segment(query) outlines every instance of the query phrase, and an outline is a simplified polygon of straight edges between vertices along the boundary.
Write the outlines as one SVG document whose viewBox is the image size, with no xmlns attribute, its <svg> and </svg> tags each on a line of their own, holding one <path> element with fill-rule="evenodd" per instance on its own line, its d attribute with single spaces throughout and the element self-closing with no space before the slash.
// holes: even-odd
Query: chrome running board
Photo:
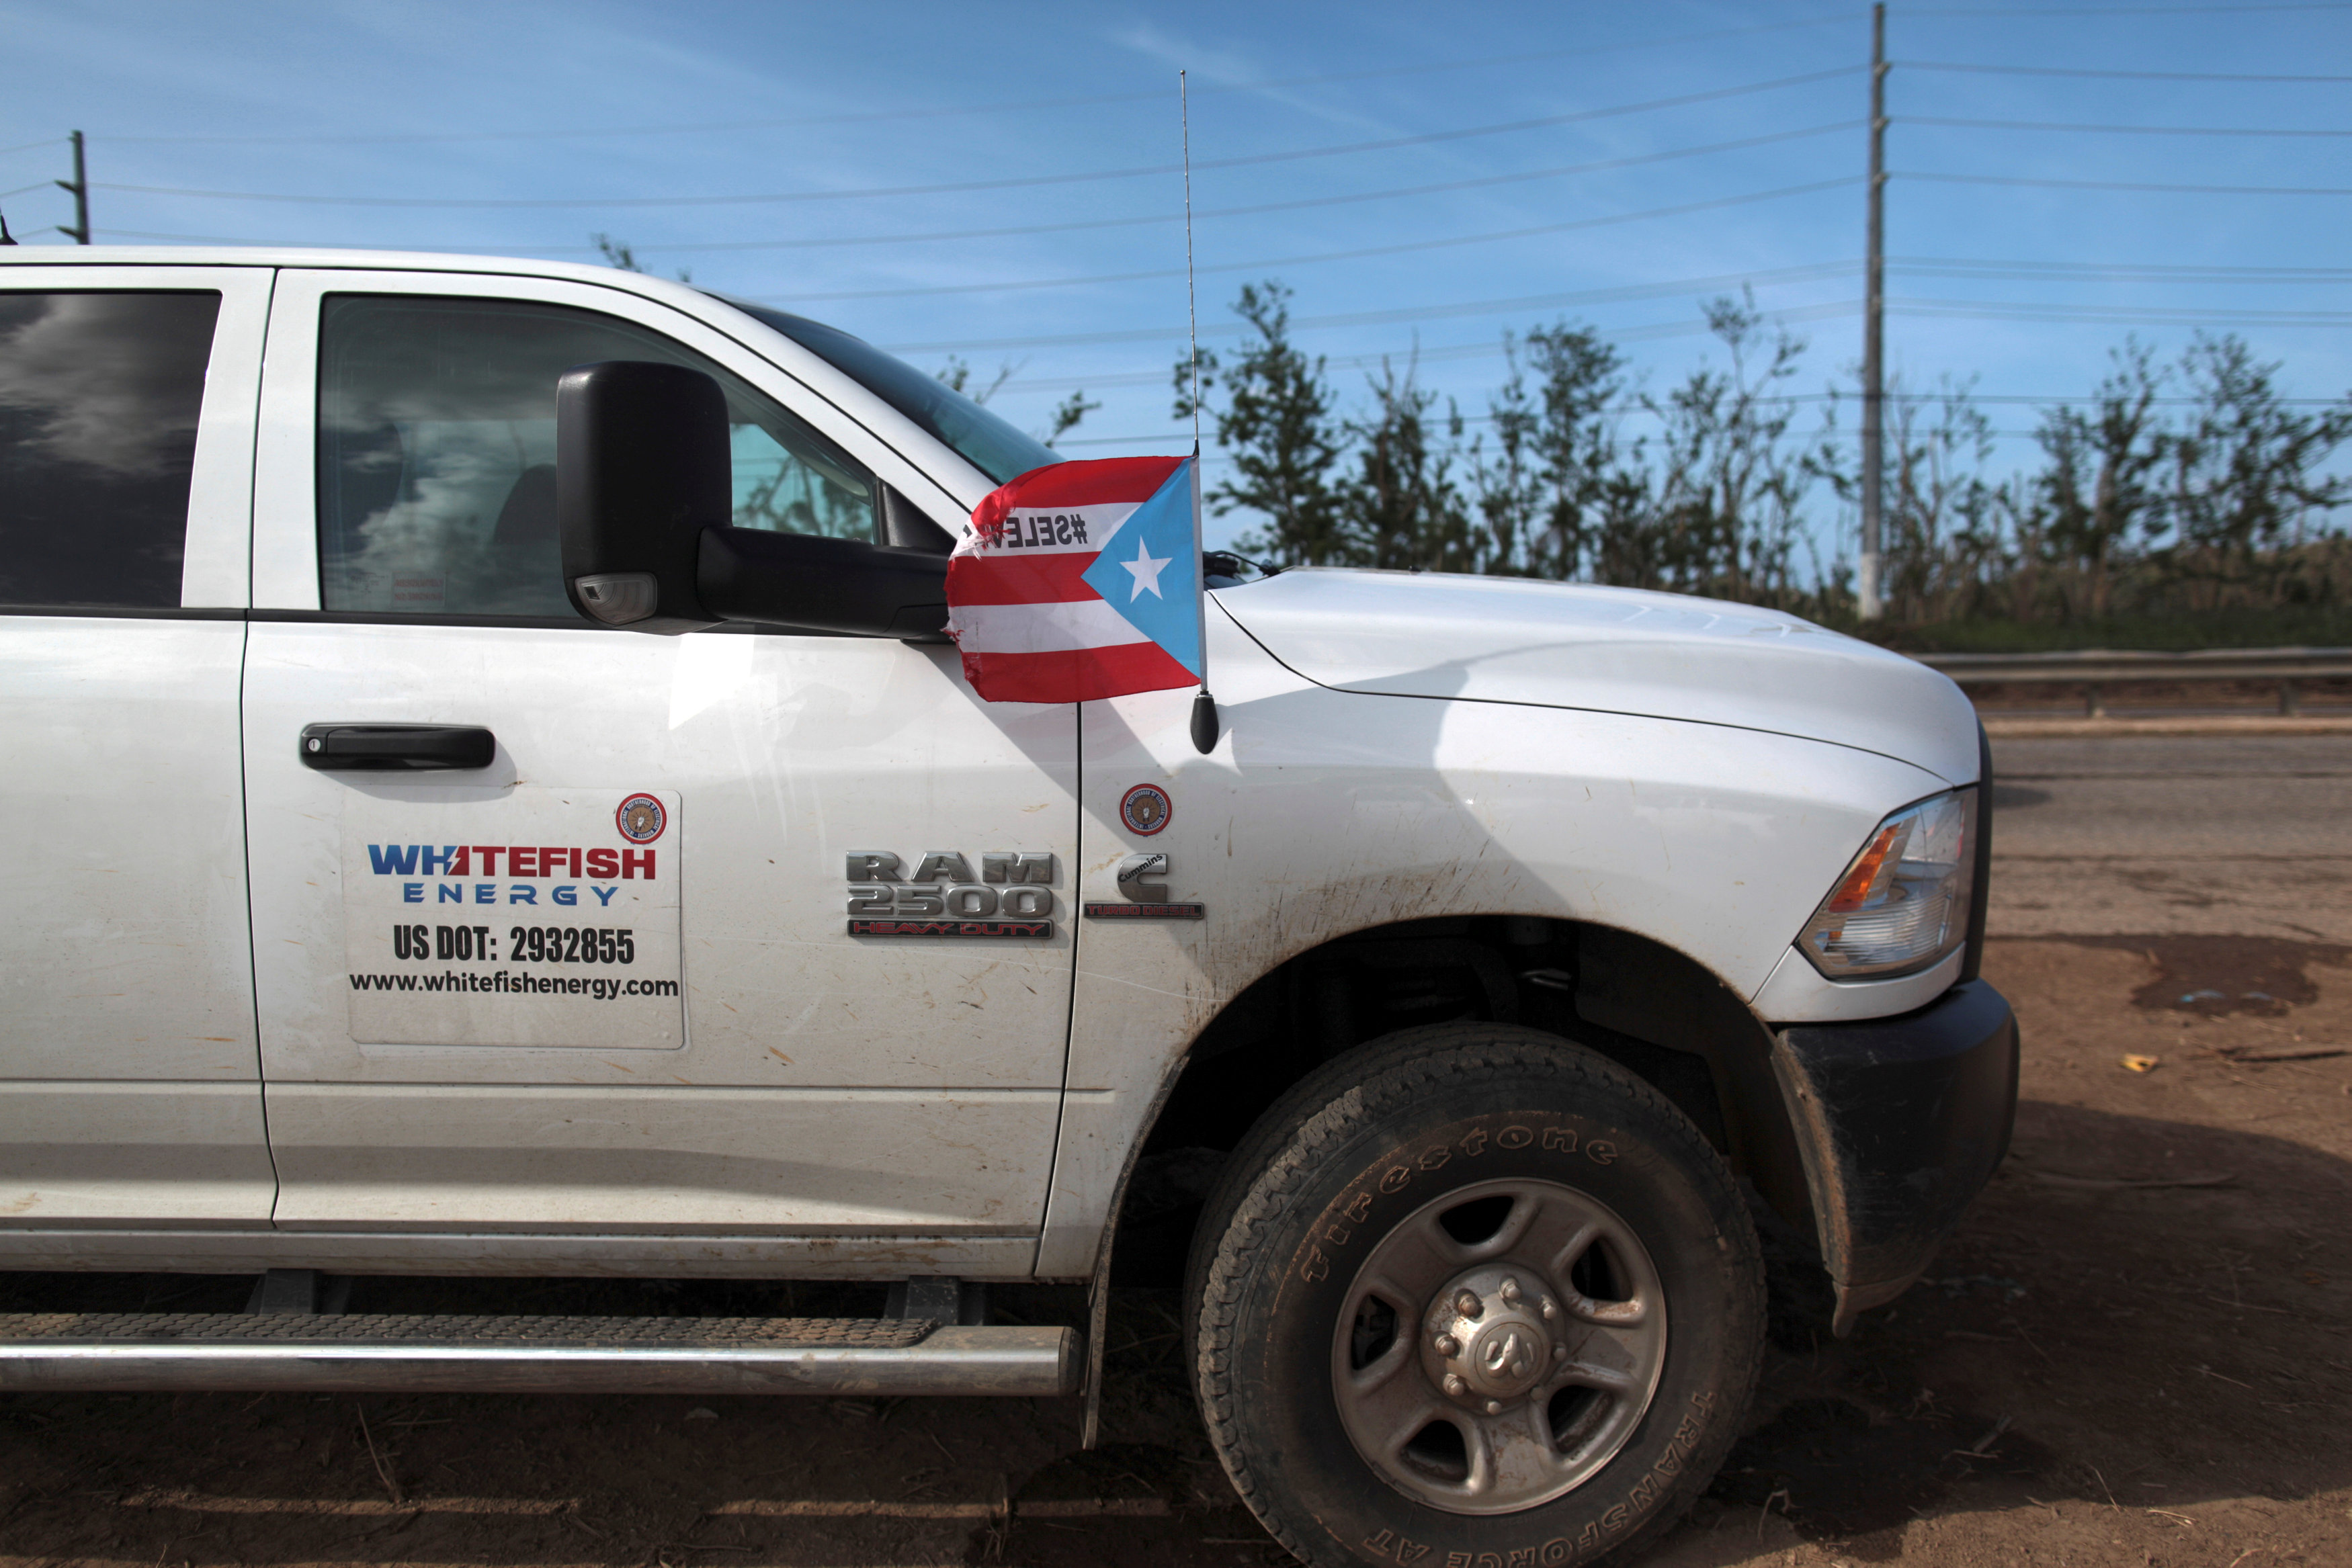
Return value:
<svg viewBox="0 0 2352 1568">
<path fill-rule="evenodd" d="M 0 1314 L 0 1390 L 423 1392 L 1059 1396 L 1077 1389 L 1082 1358 L 1076 1331 L 1059 1327 L 943 1325 L 927 1319 L 615 1318 L 275 1313 L 131 1314 Z"/>
</svg>

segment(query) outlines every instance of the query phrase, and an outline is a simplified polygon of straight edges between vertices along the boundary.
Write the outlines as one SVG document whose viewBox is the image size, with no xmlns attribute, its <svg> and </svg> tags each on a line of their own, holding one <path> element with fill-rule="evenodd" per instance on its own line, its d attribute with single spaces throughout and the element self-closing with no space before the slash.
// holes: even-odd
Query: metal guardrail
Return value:
<svg viewBox="0 0 2352 1568">
<path fill-rule="evenodd" d="M 2352 677 L 2352 649 L 2330 648 L 2210 649 L 2184 653 L 2099 650 L 2011 654 L 1933 653 L 1917 657 L 1964 686 L 1997 684 L 2077 685 L 2084 689 L 2086 714 L 2096 717 L 2105 714 L 2105 686 L 2116 684 L 2215 681 L 2276 682 L 2280 714 L 2293 716 L 2300 711 L 2301 681 Z"/>
</svg>

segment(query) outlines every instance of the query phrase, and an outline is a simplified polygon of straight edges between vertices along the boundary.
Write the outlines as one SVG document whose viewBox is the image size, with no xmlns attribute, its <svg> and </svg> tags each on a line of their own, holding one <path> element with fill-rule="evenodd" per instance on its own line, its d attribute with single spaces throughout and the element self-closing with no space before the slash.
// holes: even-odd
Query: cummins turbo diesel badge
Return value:
<svg viewBox="0 0 2352 1568">
<path fill-rule="evenodd" d="M 1053 936 L 1055 857 L 1052 853 L 999 851 L 982 852 L 977 877 L 966 855 L 955 851 L 925 851 L 910 873 L 898 853 L 881 851 L 856 851 L 847 852 L 849 936 L 1045 939 Z"/>
<path fill-rule="evenodd" d="M 1151 852 L 1129 855 L 1119 862 L 1114 878 L 1125 903 L 1090 902 L 1083 906 L 1087 918 L 1139 920 L 1198 920 L 1205 917 L 1204 904 L 1171 901 L 1167 887 L 1158 880 L 1171 870 L 1171 857 L 1166 852 Z"/>
</svg>

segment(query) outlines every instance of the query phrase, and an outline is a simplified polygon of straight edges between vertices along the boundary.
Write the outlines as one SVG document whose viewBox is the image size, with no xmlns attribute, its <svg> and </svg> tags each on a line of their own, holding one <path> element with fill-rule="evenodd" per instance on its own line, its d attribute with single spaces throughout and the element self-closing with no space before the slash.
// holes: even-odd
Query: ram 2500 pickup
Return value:
<svg viewBox="0 0 2352 1568">
<path fill-rule="evenodd" d="M 1242 1496 L 1307 1562 L 1579 1563 L 1661 1531 L 1706 1484 L 1740 1427 L 1763 1345 L 1759 1219 L 1815 1249 L 1835 1329 L 1906 1288 L 2005 1152 L 2018 1040 L 2010 1008 L 1979 976 L 1990 824 L 1988 756 L 1968 700 L 1922 665 L 1769 610 L 1581 585 L 1327 570 L 1217 578 L 1206 615 L 1222 731 L 1196 751 L 1184 690 L 1054 706 L 978 701 L 941 630 L 945 557 L 985 494 L 1057 455 L 913 368 L 820 323 L 627 272 L 468 256 L 99 247 L 0 253 L 0 674 L 11 839 L 0 1033 L 0 1268 L 260 1275 L 256 1312 L 206 1318 L 17 1316 L 0 1322 L 0 1387 L 836 1391 L 1062 1396 L 1098 1391 L 1102 1304 L 1121 1235 L 1189 1230 L 1185 1332 L 1207 1431 Z M 398 1274 L 871 1281 L 871 1320 L 449 1319 L 338 1315 L 322 1278 Z M 987 1322 L 988 1282 L 1090 1282 L 1093 1320 L 1046 1327 Z M 715 382 L 724 420 L 682 420 L 649 363 Z"/>
</svg>

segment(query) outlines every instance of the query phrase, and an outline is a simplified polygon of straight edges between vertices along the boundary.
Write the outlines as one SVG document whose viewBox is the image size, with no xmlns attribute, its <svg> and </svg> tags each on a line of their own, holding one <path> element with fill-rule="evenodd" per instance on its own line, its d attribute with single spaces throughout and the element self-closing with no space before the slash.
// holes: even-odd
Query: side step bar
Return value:
<svg viewBox="0 0 2352 1568">
<path fill-rule="evenodd" d="M 0 1390 L 612 1393 L 1045 1396 L 1076 1392 L 1083 1361 L 1077 1332 L 1066 1327 L 961 1326 L 923 1319 L 654 1318 L 269 1313 L 134 1314 L 0 1314 Z"/>
</svg>

